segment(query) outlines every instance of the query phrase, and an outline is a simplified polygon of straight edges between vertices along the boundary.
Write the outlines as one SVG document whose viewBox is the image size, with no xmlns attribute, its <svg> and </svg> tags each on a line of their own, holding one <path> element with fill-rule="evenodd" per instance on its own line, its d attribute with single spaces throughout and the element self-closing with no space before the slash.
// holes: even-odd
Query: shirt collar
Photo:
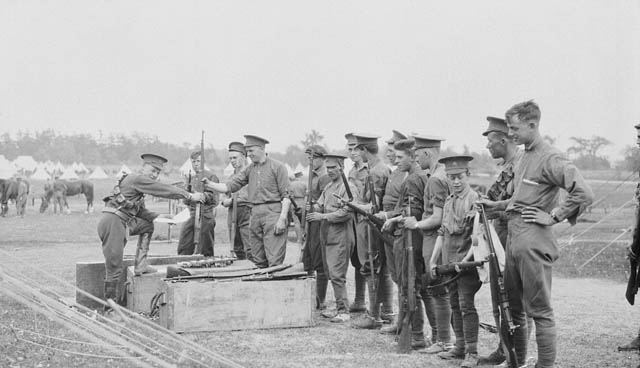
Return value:
<svg viewBox="0 0 640 368">
<path fill-rule="evenodd" d="M 543 140 L 541 136 L 539 136 L 535 138 L 528 147 L 525 144 L 525 151 L 531 151 L 536 150 L 536 148 L 540 146 L 543 142 Z"/>
<path fill-rule="evenodd" d="M 464 198 L 469 192 L 471 190 L 470 185 L 467 185 L 465 189 L 459 194 L 458 194 L 454 192 L 453 191 L 452 196 L 455 198 Z"/>
</svg>

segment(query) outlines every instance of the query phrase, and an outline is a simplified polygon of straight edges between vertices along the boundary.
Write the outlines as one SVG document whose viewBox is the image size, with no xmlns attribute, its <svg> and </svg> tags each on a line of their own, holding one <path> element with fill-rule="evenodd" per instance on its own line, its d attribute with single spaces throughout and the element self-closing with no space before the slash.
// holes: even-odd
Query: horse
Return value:
<svg viewBox="0 0 640 368">
<path fill-rule="evenodd" d="M 0 214 L 3 218 L 8 212 L 8 204 L 9 200 L 15 201 L 18 216 L 24 217 L 28 195 L 30 190 L 29 182 L 21 178 L 14 179 L 0 180 L 0 199 L 1 207 Z"/>
<path fill-rule="evenodd" d="M 62 213 L 64 207 L 66 213 L 70 213 L 70 209 L 68 204 L 67 197 L 80 194 L 84 194 L 87 202 L 85 213 L 89 213 L 93 212 L 94 185 L 90 181 L 84 180 L 78 180 L 70 181 L 61 179 L 57 179 L 51 184 L 45 185 L 45 191 L 40 208 L 40 213 L 43 213 L 47 209 L 52 196 L 54 199 L 54 214 L 58 206 L 60 207 L 60 212 Z"/>
</svg>

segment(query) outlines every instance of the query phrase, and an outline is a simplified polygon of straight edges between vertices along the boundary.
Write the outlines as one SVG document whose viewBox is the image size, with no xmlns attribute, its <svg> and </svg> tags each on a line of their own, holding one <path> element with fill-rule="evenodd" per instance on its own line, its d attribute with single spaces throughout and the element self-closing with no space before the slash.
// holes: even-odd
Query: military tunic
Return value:
<svg viewBox="0 0 640 368">
<path fill-rule="evenodd" d="M 200 209 L 201 213 L 200 244 L 201 254 L 208 257 L 214 256 L 215 228 L 215 208 L 218 204 L 219 196 L 217 192 L 211 190 L 205 189 L 201 179 L 206 178 L 213 182 L 219 182 L 218 177 L 209 171 L 205 170 L 204 174 L 200 173 L 191 176 L 191 183 L 186 183 L 186 187 L 190 185 L 193 191 L 198 192 L 203 192 L 206 198 Z M 194 226 L 195 220 L 196 204 L 186 200 L 185 203 L 189 206 L 190 218 L 182 225 L 177 251 L 177 255 L 189 255 L 193 254 L 195 250 L 194 235 Z"/>
<path fill-rule="evenodd" d="M 287 230 L 276 236 L 275 231 L 275 226 L 280 216 L 282 208 L 281 201 L 289 195 L 289 181 L 287 169 L 281 162 L 265 157 L 264 161 L 257 163 L 252 163 L 247 166 L 236 175 L 232 176 L 227 183 L 229 190 L 234 193 L 246 185 L 248 189 L 248 200 L 252 206 L 252 212 L 250 222 L 251 250 L 254 261 L 258 267 L 267 267 L 283 264 L 286 252 Z"/>
<path fill-rule="evenodd" d="M 105 281 L 118 281 L 123 274 L 123 251 L 127 241 L 127 227 L 140 222 L 144 227 L 133 231 L 131 235 L 143 233 L 153 232 L 153 220 L 159 215 L 145 208 L 143 196 L 147 194 L 158 197 L 172 199 L 187 199 L 191 195 L 185 190 L 171 185 L 158 182 L 145 175 L 135 174 L 128 174 L 119 184 L 119 188 L 124 204 L 113 196 L 105 198 L 105 207 L 101 218 L 97 226 L 98 234 L 102 242 L 102 249 L 105 260 L 105 266 L 106 272 Z"/>
<path fill-rule="evenodd" d="M 556 333 L 551 298 L 552 264 L 558 257 L 557 243 L 550 226 L 542 226 L 536 223 L 525 223 L 521 216 L 522 210 L 526 207 L 535 207 L 546 212 L 553 211 L 559 220 L 567 219 L 574 224 L 578 215 L 592 202 L 593 194 L 576 167 L 559 151 L 538 137 L 525 150 L 514 171 L 514 193 L 507 206 L 508 226 L 505 273 L 505 284 L 509 297 L 514 323 L 520 326 L 515 333 L 515 346 L 519 362 L 523 362 L 526 356 L 527 344 L 527 332 L 525 314 L 533 318 L 536 325 L 536 337 L 538 348 L 538 366 L 543 367 L 553 367 L 556 355 Z M 567 190 L 568 194 L 564 201 L 556 206 L 558 192 L 561 188 Z"/>
</svg>

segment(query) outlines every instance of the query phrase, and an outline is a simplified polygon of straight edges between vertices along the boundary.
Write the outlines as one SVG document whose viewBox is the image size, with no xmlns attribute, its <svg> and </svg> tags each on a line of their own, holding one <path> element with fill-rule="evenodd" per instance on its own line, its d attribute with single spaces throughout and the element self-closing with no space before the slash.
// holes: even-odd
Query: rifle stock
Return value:
<svg viewBox="0 0 640 368">
<path fill-rule="evenodd" d="M 305 206 L 301 210 L 301 218 L 304 223 L 304 229 L 302 233 L 301 247 L 299 261 L 300 263 L 303 259 L 304 253 L 307 246 L 307 238 L 309 230 L 310 223 L 306 220 L 307 208 L 312 212 L 313 199 L 311 195 L 311 191 L 313 183 L 313 152 L 311 152 L 309 156 L 309 164 L 307 186 L 307 194 L 305 200 Z M 297 206 L 292 197 L 289 198 L 296 208 Z"/>
<path fill-rule="evenodd" d="M 487 259 L 489 266 L 490 279 L 493 313 L 500 339 L 501 346 L 505 356 L 508 368 L 518 368 L 518 364 L 515 349 L 514 332 L 519 326 L 515 325 L 512 318 L 510 305 L 508 300 L 508 296 L 505 288 L 503 275 L 498 262 L 489 225 L 484 208 L 481 204 L 479 207 L 481 218 L 483 224 L 489 250 L 489 255 Z"/>
<path fill-rule="evenodd" d="M 447 276 L 452 275 L 468 270 L 480 267 L 487 261 L 481 260 L 482 261 L 464 262 L 457 262 L 451 263 L 444 265 L 438 265 L 436 268 L 436 274 L 439 276 Z"/>
<path fill-rule="evenodd" d="M 406 228 L 403 230 L 404 244 L 403 259 L 407 262 L 403 262 L 404 266 L 401 271 L 403 275 L 406 279 L 401 281 L 401 286 L 404 297 L 401 301 L 400 308 L 404 311 L 402 314 L 401 329 L 398 346 L 398 352 L 407 354 L 412 351 L 411 342 L 412 324 L 414 313 L 416 312 L 415 267 L 413 248 L 412 230 Z M 406 213 L 410 215 L 411 202 L 411 198 L 409 198 L 409 202 Z"/>
</svg>

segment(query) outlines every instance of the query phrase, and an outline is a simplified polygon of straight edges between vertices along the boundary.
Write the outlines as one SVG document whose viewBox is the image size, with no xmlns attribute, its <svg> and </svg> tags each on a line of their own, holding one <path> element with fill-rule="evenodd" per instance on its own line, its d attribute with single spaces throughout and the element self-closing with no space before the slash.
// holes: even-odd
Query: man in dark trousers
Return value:
<svg viewBox="0 0 640 368">
<path fill-rule="evenodd" d="M 105 278 L 104 293 L 105 299 L 112 299 L 119 302 L 122 295 L 122 287 L 119 282 L 123 273 L 123 253 L 127 240 L 129 227 L 131 230 L 130 235 L 139 235 L 135 259 L 135 275 L 157 271 L 149 265 L 147 260 L 154 219 L 160 216 L 169 217 L 152 212 L 145 208 L 144 201 L 144 194 L 152 195 L 163 198 L 189 200 L 193 202 L 204 202 L 206 196 L 202 193 L 190 193 L 185 190 L 172 185 L 156 182 L 166 160 L 160 156 L 152 154 L 142 154 L 143 164 L 141 174 L 130 174 L 122 177 L 110 195 L 104 198 L 105 207 L 97 228 L 99 236 L 102 242 L 102 249 L 105 260 Z"/>
<path fill-rule="evenodd" d="M 217 176 L 207 170 L 201 171 L 201 151 L 194 151 L 190 157 L 193 171 L 187 179 L 192 181 L 186 183 L 186 187 L 194 191 L 204 192 L 205 198 L 204 203 L 200 203 L 200 222 L 201 220 L 199 241 L 202 256 L 210 257 L 214 256 L 215 220 L 215 208 L 218 203 L 218 193 L 210 190 L 205 190 L 201 179 L 206 178 L 213 182 L 219 182 Z M 199 203 L 188 200 L 184 202 L 189 206 L 190 218 L 183 225 L 181 231 L 177 251 L 178 255 L 189 255 L 194 254 L 195 250 L 194 234 L 195 230 L 194 226 L 196 219 L 196 207 Z"/>
<path fill-rule="evenodd" d="M 247 188 L 243 187 L 237 192 L 228 196 L 223 202 L 223 206 L 228 207 L 228 218 L 227 220 L 230 230 L 232 222 L 235 216 L 235 225 L 234 244 L 232 244 L 233 251 L 238 259 L 243 259 L 254 260 L 251 254 L 250 233 L 249 227 L 251 212 L 251 204 L 248 200 L 248 195 Z M 243 143 L 239 142 L 231 142 L 228 146 L 228 150 L 229 160 L 234 170 L 233 175 L 237 174 L 247 166 L 246 154 L 246 150 Z M 234 207 L 236 212 L 234 217 Z"/>
<path fill-rule="evenodd" d="M 525 364 L 527 349 L 527 324 L 525 312 L 534 320 L 538 350 L 537 368 L 554 367 L 557 350 L 557 336 L 551 300 L 552 266 L 558 255 L 557 242 L 551 228 L 554 224 L 566 220 L 574 225 L 579 214 L 590 205 L 593 199 L 593 193 L 576 167 L 561 152 L 545 142 L 540 133 L 539 126 L 541 114 L 538 105 L 531 100 L 514 105 L 505 114 L 505 119 L 516 144 L 524 146 L 524 153 L 514 169 L 514 193 L 510 199 L 504 201 L 478 200 L 491 211 L 506 210 L 508 218 L 508 236 L 506 249 L 504 278 L 515 325 L 519 326 L 515 331 L 515 348 L 519 365 Z M 557 194 L 560 189 L 564 189 L 568 192 L 565 199 L 557 204 Z"/>
</svg>

